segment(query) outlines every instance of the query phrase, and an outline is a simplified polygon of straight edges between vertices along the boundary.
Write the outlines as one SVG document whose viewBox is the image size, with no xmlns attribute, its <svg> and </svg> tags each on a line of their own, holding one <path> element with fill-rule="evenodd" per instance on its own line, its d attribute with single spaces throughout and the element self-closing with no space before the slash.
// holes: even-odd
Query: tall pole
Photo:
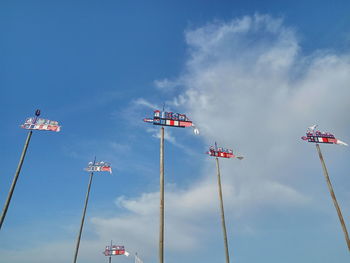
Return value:
<svg viewBox="0 0 350 263">
<path fill-rule="evenodd" d="M 228 244 L 227 235 L 226 226 L 225 222 L 224 209 L 222 193 L 221 181 L 220 174 L 219 161 L 217 157 L 216 158 L 217 172 L 218 186 L 219 198 L 220 202 L 221 214 L 221 220 L 223 232 L 225 249 L 226 263 L 230 263 L 229 256 Z"/>
<path fill-rule="evenodd" d="M 328 188 L 338 215 L 342 228 L 348 248 L 349 252 L 350 250 L 350 241 L 348 233 L 346 227 L 345 222 L 342 215 L 341 210 L 339 206 L 334 192 L 333 189 L 328 173 L 323 157 L 319 144 L 316 144 L 316 146 L 320 160 L 322 165 L 323 171 L 324 176 L 327 182 Z"/>
<path fill-rule="evenodd" d="M 73 263 L 76 263 L 77 259 L 80 242 L 83 226 L 85 218 L 86 211 L 89 197 L 91 185 L 93 177 L 93 172 L 91 172 L 89 182 L 87 191 L 86 196 L 85 203 L 82 216 L 80 228 L 77 239 L 76 247 L 74 257 Z"/>
<path fill-rule="evenodd" d="M 159 239 L 159 263 L 163 263 L 164 257 L 164 127 L 161 127 L 160 146 L 160 218 Z"/>
<path fill-rule="evenodd" d="M 19 163 L 16 170 L 12 184 L 9 191 L 8 196 L 3 209 L 0 220 L 0 230 L 1 228 L 3 223 L 9 206 L 15 187 L 20 173 L 21 169 L 27 150 L 32 134 L 32 130 L 31 129 L 28 133 L 24 146 L 20 159 Z"/>
<path fill-rule="evenodd" d="M 109 263 L 111 263 L 111 254 L 110 252 L 109 259 Z M 112 239 L 110 245 L 110 251 L 112 248 Z"/>
</svg>

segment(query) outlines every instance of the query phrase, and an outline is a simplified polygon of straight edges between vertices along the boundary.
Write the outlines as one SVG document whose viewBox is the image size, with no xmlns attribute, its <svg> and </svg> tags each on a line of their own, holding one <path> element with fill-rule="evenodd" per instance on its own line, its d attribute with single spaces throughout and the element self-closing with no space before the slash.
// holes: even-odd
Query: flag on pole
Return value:
<svg viewBox="0 0 350 263">
<path fill-rule="evenodd" d="M 348 146 L 348 144 L 336 138 L 335 137 L 334 135 L 328 132 L 322 132 L 318 130 L 316 130 L 317 125 L 313 125 L 307 129 L 306 136 L 301 137 L 301 139 L 306 141 L 318 144 L 319 143 L 332 144 L 336 144 L 341 145 Z"/>
<path fill-rule="evenodd" d="M 112 173 L 112 169 L 110 164 L 106 162 L 100 161 L 102 162 L 98 162 L 92 163 L 94 162 L 89 162 L 88 167 L 84 169 L 89 172 L 102 172 L 106 171 Z"/>
<path fill-rule="evenodd" d="M 109 256 L 110 254 L 110 247 L 108 246 L 107 245 L 104 252 L 103 252 L 105 256 Z"/>
<path fill-rule="evenodd" d="M 153 118 L 144 118 L 143 121 L 145 122 L 152 123 L 155 125 L 168 126 L 175 127 L 179 127 L 183 128 L 188 127 L 192 127 L 194 130 L 194 134 L 198 135 L 199 134 L 199 130 L 188 117 L 184 114 L 169 112 L 164 111 L 164 108 L 163 111 L 157 110 L 154 111 L 154 115 Z"/>
<path fill-rule="evenodd" d="M 30 117 L 25 120 L 24 124 L 21 125 L 21 128 L 31 130 L 42 130 L 59 132 L 61 127 L 62 126 L 59 126 L 57 121 L 54 121 L 46 119 L 31 117 Z"/>
<path fill-rule="evenodd" d="M 103 252 L 105 256 L 120 255 L 124 255 L 129 256 L 129 253 L 126 251 L 125 250 L 124 246 L 114 245 L 110 246 L 106 246 L 105 251 Z"/>
</svg>

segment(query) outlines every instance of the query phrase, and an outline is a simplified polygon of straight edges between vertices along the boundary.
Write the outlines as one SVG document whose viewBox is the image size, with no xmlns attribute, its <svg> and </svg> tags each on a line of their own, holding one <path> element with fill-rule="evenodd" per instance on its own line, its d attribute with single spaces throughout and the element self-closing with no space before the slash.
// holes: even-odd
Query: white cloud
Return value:
<svg viewBox="0 0 350 263">
<path fill-rule="evenodd" d="M 247 158 L 240 163 L 232 161 L 222 162 L 225 204 L 229 217 L 240 217 L 255 210 L 258 206 L 272 207 L 308 206 L 315 197 L 309 195 L 302 183 L 304 179 L 298 167 L 308 166 L 304 152 L 312 146 L 300 140 L 306 127 L 316 122 L 324 129 L 331 128 L 341 134 L 345 133 L 350 117 L 345 115 L 341 120 L 337 117 L 349 111 L 350 60 L 348 55 L 339 55 L 317 52 L 309 56 L 303 56 L 294 30 L 283 25 L 283 21 L 266 15 L 245 16 L 229 22 L 216 22 L 197 29 L 186 31 L 186 39 L 190 52 L 190 57 L 187 62 L 185 73 L 179 77 L 185 89 L 174 99 L 173 104 L 184 109 L 199 127 L 207 144 L 212 144 L 215 140 L 225 147 L 238 148 Z M 167 203 L 169 207 L 168 225 L 173 223 L 178 232 L 168 234 L 170 243 L 176 240 L 187 240 L 190 247 L 197 247 L 202 234 L 195 226 L 206 221 L 217 212 L 216 203 L 216 183 L 213 178 L 215 171 L 206 164 L 202 170 L 204 175 L 200 184 L 196 183 L 188 189 L 176 189 L 168 194 Z M 153 201 L 145 200 L 144 196 L 126 201 L 123 205 L 138 218 L 151 216 L 145 210 L 156 213 L 155 208 L 159 195 L 154 192 Z"/>
<path fill-rule="evenodd" d="M 170 131 L 168 129 L 164 129 L 164 140 L 166 140 L 173 144 L 173 145 L 180 146 L 177 142 L 175 138 L 175 137 L 172 136 Z M 152 137 L 159 139 L 160 139 L 161 135 L 160 134 L 160 129 L 155 127 L 150 127 L 152 128 L 147 128 L 146 131 L 152 134 Z"/>
<path fill-rule="evenodd" d="M 156 109 L 161 108 L 158 105 L 150 103 L 149 101 L 143 98 L 139 98 L 134 101 L 134 105 L 140 106 L 144 106 L 149 108 L 153 110 Z"/>
<path fill-rule="evenodd" d="M 172 103 L 185 109 L 201 130 L 201 134 L 208 145 L 216 141 L 224 147 L 233 147 L 235 152 L 238 148 L 246 157 L 243 161 L 229 160 L 221 162 L 224 199 L 228 218 L 237 220 L 262 208 L 267 210 L 272 207 L 296 207 L 310 205 L 315 198 L 302 184 L 307 179 L 307 175 L 301 173 L 303 167 L 308 167 L 308 160 L 312 161 L 310 146 L 300 140 L 305 128 L 317 122 L 321 129 L 333 129 L 344 141 L 348 141 L 350 115 L 345 115 L 349 110 L 350 58 L 348 54 L 336 54 L 317 52 L 309 56 L 304 56 L 300 51 L 299 42 L 293 29 L 285 27 L 282 20 L 265 15 L 254 15 L 227 22 L 216 22 L 194 30 L 187 30 L 186 35 L 190 56 L 186 64 L 185 73 L 179 77 L 184 88 Z M 217 205 L 217 195 L 214 160 L 201 166 L 202 177 L 187 188 L 179 186 L 167 186 L 166 197 L 166 232 L 167 250 L 172 251 L 185 251 L 199 249 L 200 241 L 211 236 L 210 225 L 213 218 L 218 216 Z M 153 258 L 157 249 L 158 229 L 158 214 L 159 192 L 141 193 L 139 197 L 121 197 L 116 202 L 124 211 L 122 215 L 106 218 L 95 216 L 92 222 L 99 240 L 105 240 L 114 235 L 125 241 L 126 246 L 137 248 L 140 253 L 148 258 Z M 134 103 L 151 108 L 160 108 L 143 99 L 139 99 Z M 242 230 L 250 233 L 254 232 L 254 226 L 241 224 Z M 171 135 L 167 133 L 166 137 L 170 142 L 177 143 Z M 96 241 L 85 241 L 92 246 Z M 159 86 L 169 84 L 163 81 Z M 81 256 L 88 262 L 88 257 Z"/>
<path fill-rule="evenodd" d="M 177 80 L 178 81 L 172 81 L 166 78 L 159 80 L 155 80 L 154 83 L 155 87 L 160 90 L 167 90 L 167 91 L 171 90 L 180 85 L 181 85 L 181 81 Z"/>
<path fill-rule="evenodd" d="M 350 59 L 348 55 L 338 55 L 318 52 L 309 56 L 303 56 L 300 51 L 298 40 L 293 29 L 285 27 L 282 20 L 260 15 L 248 16 L 225 23 L 219 22 L 186 32 L 186 39 L 190 52 L 190 57 L 187 62 L 185 73 L 179 77 L 184 88 L 174 99 L 173 104 L 184 109 L 199 127 L 206 143 L 211 144 L 216 140 L 222 146 L 237 148 L 247 157 L 242 162 L 230 161 L 221 162 L 225 206 L 228 218 L 239 218 L 254 212 L 257 208 L 306 206 L 313 202 L 314 197 L 309 195 L 301 183 L 304 175 L 298 174 L 298 166 L 307 167 L 306 156 L 301 156 L 309 146 L 300 140 L 306 127 L 314 123 L 319 123 L 321 128 L 332 128 L 341 134 L 345 134 L 346 123 L 350 120 L 350 116 L 344 116 L 341 121 L 336 117 L 349 110 Z M 171 251 L 182 251 L 198 248 L 201 238 L 212 235 L 207 231 L 210 223 L 217 215 L 217 188 L 213 161 L 202 166 L 203 175 L 200 182 L 196 181 L 187 189 L 176 187 L 166 192 L 167 216 L 167 248 Z M 144 193 L 140 197 L 119 199 L 119 205 L 126 210 L 124 216 L 112 218 L 95 218 L 94 223 L 97 231 L 101 237 L 111 231 L 122 235 L 123 239 L 144 249 L 144 252 L 157 250 L 158 193 Z M 254 226 L 242 225 L 242 229 L 249 229 L 249 235 L 254 231 Z M 168 140 L 176 143 L 175 139 L 168 134 Z M 157 83 L 163 85 L 170 83 L 166 82 Z"/>
</svg>

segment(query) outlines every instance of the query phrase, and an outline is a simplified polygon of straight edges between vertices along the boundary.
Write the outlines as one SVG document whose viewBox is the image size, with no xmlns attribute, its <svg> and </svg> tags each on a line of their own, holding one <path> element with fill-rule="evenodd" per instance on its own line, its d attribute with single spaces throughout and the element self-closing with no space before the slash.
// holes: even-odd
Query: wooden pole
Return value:
<svg viewBox="0 0 350 263">
<path fill-rule="evenodd" d="M 3 209 L 0 220 L 0 230 L 3 224 L 12 196 L 18 179 L 21 169 L 27 150 L 32 134 L 32 130 L 31 129 L 28 133 L 21 156 L 20 155 L 20 160 L 16 170 L 12 184 L 9 191 L 8 196 Z"/>
<path fill-rule="evenodd" d="M 316 146 L 320 160 L 322 165 L 323 171 L 324 176 L 327 182 L 328 188 L 338 215 L 342 228 L 348 248 L 349 252 L 350 250 L 350 241 L 348 233 L 346 227 L 345 222 L 342 215 L 341 210 L 339 206 L 334 192 L 333 189 L 328 173 L 319 144 L 316 144 Z"/>
<path fill-rule="evenodd" d="M 91 172 L 89 182 L 87 191 L 85 201 L 85 203 L 82 216 L 81 223 L 77 239 L 76 247 L 74 257 L 73 263 L 76 263 L 78 254 L 82 232 L 84 222 L 85 218 L 86 210 L 87 208 L 90 191 L 91 186 L 93 177 L 93 172 Z"/>
<path fill-rule="evenodd" d="M 225 222 L 224 209 L 222 193 L 221 181 L 220 174 L 219 161 L 217 157 L 216 158 L 217 172 L 218 186 L 219 198 L 220 202 L 221 214 L 221 219 L 223 232 L 225 249 L 226 263 L 230 263 L 229 256 L 228 244 L 227 235 L 226 226 Z"/>
<path fill-rule="evenodd" d="M 109 258 L 109 263 L 111 263 L 111 254 L 110 252 Z M 110 247 L 110 251 L 111 251 L 112 247 L 112 241 L 111 239 Z"/>
<path fill-rule="evenodd" d="M 164 127 L 161 127 L 160 146 L 160 218 L 159 239 L 159 263 L 163 263 L 164 259 Z"/>
</svg>

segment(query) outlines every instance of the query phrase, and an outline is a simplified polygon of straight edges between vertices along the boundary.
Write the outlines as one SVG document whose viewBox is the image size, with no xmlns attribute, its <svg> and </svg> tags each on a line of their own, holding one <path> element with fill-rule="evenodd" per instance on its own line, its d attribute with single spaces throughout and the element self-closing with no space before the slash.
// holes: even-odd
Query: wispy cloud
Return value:
<svg viewBox="0 0 350 263">
<path fill-rule="evenodd" d="M 222 162 L 223 188 L 227 217 L 237 220 L 250 214 L 256 214 L 262 206 L 265 211 L 274 208 L 292 209 L 298 207 L 310 207 L 318 197 L 306 184 L 311 184 L 310 179 L 300 171 L 309 166 L 311 152 L 310 145 L 306 145 L 300 140 L 305 128 L 316 122 L 326 129 L 334 129 L 344 140 L 348 141 L 350 115 L 343 114 L 350 111 L 349 99 L 350 95 L 350 54 L 334 54 L 327 52 L 316 52 L 308 57 L 302 54 L 295 31 L 283 25 L 283 20 L 264 15 L 253 15 L 226 22 L 217 22 L 192 30 L 186 30 L 186 41 L 189 51 L 189 55 L 184 72 L 179 78 L 184 89 L 172 103 L 186 110 L 201 129 L 204 142 L 209 145 L 216 141 L 226 147 L 238 147 L 247 158 L 240 162 L 233 160 Z M 208 160 L 198 171 L 201 175 L 200 180 L 193 181 L 186 189 L 180 185 L 168 186 L 166 194 L 167 214 L 167 249 L 172 252 L 185 251 L 192 256 L 202 251 L 201 245 L 204 239 L 213 236 L 211 223 L 217 216 L 217 195 L 214 164 Z M 115 203 L 124 211 L 116 216 L 107 217 L 95 216 L 92 221 L 93 231 L 98 237 L 94 240 L 86 241 L 85 246 L 90 248 L 99 249 L 95 240 L 107 240 L 111 236 L 116 236 L 128 246 L 135 247 L 149 259 L 154 259 L 158 235 L 157 231 L 159 192 L 148 192 L 135 197 L 119 197 Z M 249 236 L 254 230 L 254 226 L 240 222 L 235 231 L 240 231 L 240 226 Z M 142 99 L 137 99 L 135 105 L 154 109 L 160 107 Z M 165 139 L 176 145 L 178 141 L 168 132 Z M 147 130 L 155 137 L 159 137 L 158 130 L 151 128 Z M 87 254 L 80 257 L 86 262 L 92 262 Z M 164 81 L 158 83 L 158 87 L 172 84 Z"/>
<path fill-rule="evenodd" d="M 222 173 L 224 177 L 224 198 L 229 217 L 239 218 L 255 211 L 259 207 L 297 207 L 310 205 L 314 199 L 302 184 L 304 179 L 299 167 L 304 167 L 309 164 L 301 154 L 309 146 L 302 143 L 300 139 L 306 127 L 315 122 L 319 123 L 324 127 L 331 127 L 344 135 L 350 117 L 346 117 L 341 121 L 333 117 L 349 111 L 348 99 L 350 94 L 348 89 L 350 64 L 349 56 L 318 52 L 308 56 L 302 55 L 295 31 L 283 25 L 283 20 L 264 15 L 253 15 L 226 22 L 216 22 L 197 29 L 186 31 L 186 40 L 190 53 L 184 72 L 180 77 L 184 90 L 173 100 L 173 104 L 186 110 L 201 129 L 203 138 L 208 145 L 216 141 L 226 147 L 238 147 L 247 158 L 240 163 L 232 161 L 222 165 Z M 174 243 L 181 238 L 189 247 L 196 248 L 204 234 L 197 226 L 210 222 L 212 215 L 216 213 L 216 183 L 213 177 L 215 170 L 208 163 L 203 165 L 201 183 L 193 182 L 193 186 L 186 189 L 176 188 L 167 194 L 167 205 L 170 206 L 167 224 L 178 230 L 168 236 L 167 242 Z M 151 222 L 156 209 L 158 193 L 148 193 L 135 198 L 123 199 L 122 205 L 130 213 L 126 218 L 95 219 L 98 228 L 105 229 L 104 220 L 113 222 L 115 219 L 120 225 L 128 224 L 128 237 L 141 220 Z M 153 231 L 142 231 L 151 240 L 156 240 Z M 165 81 L 157 84 L 165 86 L 173 84 Z M 243 226 L 251 232 L 252 226 Z M 170 141 L 177 142 L 171 137 L 167 137 Z M 157 227 L 152 223 L 152 230 Z M 177 247 L 169 246 L 170 250 Z"/>
<path fill-rule="evenodd" d="M 150 102 L 144 98 L 139 98 L 135 100 L 134 99 L 133 104 L 137 106 L 142 106 L 155 110 L 155 109 L 159 109 L 161 107 L 158 105 L 154 104 Z"/>
<path fill-rule="evenodd" d="M 176 146 L 181 147 L 181 145 L 177 143 L 176 138 L 172 136 L 170 131 L 168 129 L 164 129 L 164 140 L 166 140 L 170 142 L 171 143 Z M 153 128 L 147 128 L 147 132 L 152 134 L 152 137 L 160 139 L 160 130 L 161 129 L 152 127 Z"/>
<path fill-rule="evenodd" d="M 154 83 L 155 87 L 160 90 L 165 91 L 170 91 L 174 89 L 174 88 L 179 86 L 180 84 L 181 86 L 181 82 L 182 81 L 178 80 L 173 81 L 166 78 L 163 79 L 157 80 L 154 81 Z"/>
</svg>

